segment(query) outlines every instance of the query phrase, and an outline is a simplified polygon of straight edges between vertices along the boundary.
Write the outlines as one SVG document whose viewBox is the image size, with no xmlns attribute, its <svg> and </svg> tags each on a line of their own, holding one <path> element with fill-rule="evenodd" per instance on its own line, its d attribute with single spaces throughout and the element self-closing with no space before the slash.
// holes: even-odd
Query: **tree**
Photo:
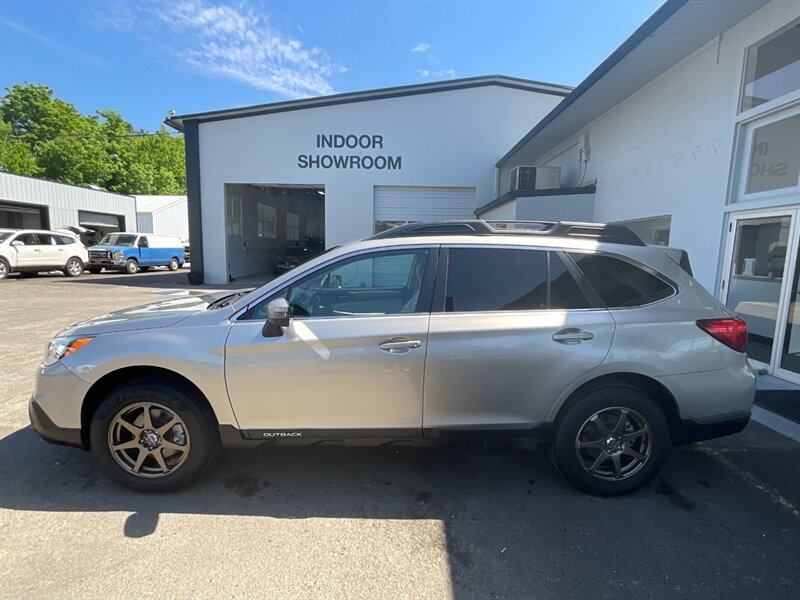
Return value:
<svg viewBox="0 0 800 600">
<path fill-rule="evenodd" d="M 107 190 L 129 194 L 185 194 L 184 146 L 182 136 L 172 136 L 162 124 L 156 132 L 137 130 L 113 109 L 98 110 L 92 115 L 82 115 L 74 105 L 54 97 L 53 90 L 46 86 L 26 83 L 12 85 L 0 99 L 0 168 L 20 174 L 34 174 L 58 181 L 80 185 L 96 185 Z"/>
<path fill-rule="evenodd" d="M 38 166 L 35 158 L 29 146 L 23 141 L 17 138 L 13 135 L 11 125 L 4 122 L 0 121 L 0 170 L 4 170 L 23 175 L 33 175 L 38 173 Z"/>
</svg>

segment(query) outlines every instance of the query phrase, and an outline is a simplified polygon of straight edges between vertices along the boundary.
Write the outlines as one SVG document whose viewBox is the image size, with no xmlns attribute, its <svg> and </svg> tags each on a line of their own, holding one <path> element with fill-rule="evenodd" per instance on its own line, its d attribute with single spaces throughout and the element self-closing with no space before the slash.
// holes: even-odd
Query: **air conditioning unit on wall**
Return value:
<svg viewBox="0 0 800 600">
<path fill-rule="evenodd" d="M 560 188 L 560 167 L 542 167 L 524 166 L 520 165 L 513 168 L 510 173 L 510 191 L 527 190 L 552 189 Z"/>
</svg>

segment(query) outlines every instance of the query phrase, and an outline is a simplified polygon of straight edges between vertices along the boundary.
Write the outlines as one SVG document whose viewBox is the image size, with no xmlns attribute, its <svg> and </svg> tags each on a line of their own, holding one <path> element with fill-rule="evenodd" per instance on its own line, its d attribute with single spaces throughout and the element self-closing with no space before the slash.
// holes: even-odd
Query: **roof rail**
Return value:
<svg viewBox="0 0 800 600">
<path fill-rule="evenodd" d="M 455 220 L 411 223 L 386 230 L 367 238 L 371 240 L 402 237 L 448 235 L 528 235 L 554 237 L 564 237 L 588 239 L 609 243 L 644 246 L 644 242 L 628 228 L 622 225 L 584 222 L 556 221 L 514 221 L 476 220 Z"/>
</svg>

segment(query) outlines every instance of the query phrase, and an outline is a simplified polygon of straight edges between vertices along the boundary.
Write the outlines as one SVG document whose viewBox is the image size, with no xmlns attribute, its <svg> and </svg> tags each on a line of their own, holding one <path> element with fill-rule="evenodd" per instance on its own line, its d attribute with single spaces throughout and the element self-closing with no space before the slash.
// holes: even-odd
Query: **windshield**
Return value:
<svg viewBox="0 0 800 600">
<path fill-rule="evenodd" d="M 100 242 L 101 245 L 122 246 L 127 246 L 132 247 L 136 240 L 136 235 L 116 233 L 108 234 L 103 237 Z"/>
<path fill-rule="evenodd" d="M 14 232 L 0 232 L 0 242 L 2 242 L 9 238 Z"/>
</svg>

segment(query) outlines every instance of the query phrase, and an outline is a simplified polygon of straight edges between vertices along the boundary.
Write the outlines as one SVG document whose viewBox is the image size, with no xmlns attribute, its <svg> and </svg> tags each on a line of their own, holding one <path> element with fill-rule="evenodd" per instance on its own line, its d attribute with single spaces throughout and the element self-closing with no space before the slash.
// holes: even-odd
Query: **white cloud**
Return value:
<svg viewBox="0 0 800 600">
<path fill-rule="evenodd" d="M 423 42 L 424 43 L 419 43 L 418 45 L 411 49 L 412 54 L 413 53 L 423 53 L 431 49 L 431 44 Z"/>
<path fill-rule="evenodd" d="M 110 11 L 107 25 L 114 26 L 114 20 L 118 21 L 119 29 L 142 32 L 143 37 L 157 39 L 170 57 L 203 74 L 224 77 L 291 98 L 335 93 L 330 77 L 346 72 L 347 68 L 333 59 L 320 47 L 307 47 L 299 40 L 273 26 L 262 5 L 239 2 L 213 2 L 209 0 L 181 0 L 173 3 L 140 4 L 134 15 Z M 130 24 L 135 17 L 136 29 L 131 29 Z"/>
<path fill-rule="evenodd" d="M 456 71 L 451 68 L 450 69 L 440 70 L 434 70 L 422 69 L 418 70 L 418 74 L 421 78 L 425 78 L 432 77 L 440 79 L 453 78 L 456 76 Z"/>
</svg>

